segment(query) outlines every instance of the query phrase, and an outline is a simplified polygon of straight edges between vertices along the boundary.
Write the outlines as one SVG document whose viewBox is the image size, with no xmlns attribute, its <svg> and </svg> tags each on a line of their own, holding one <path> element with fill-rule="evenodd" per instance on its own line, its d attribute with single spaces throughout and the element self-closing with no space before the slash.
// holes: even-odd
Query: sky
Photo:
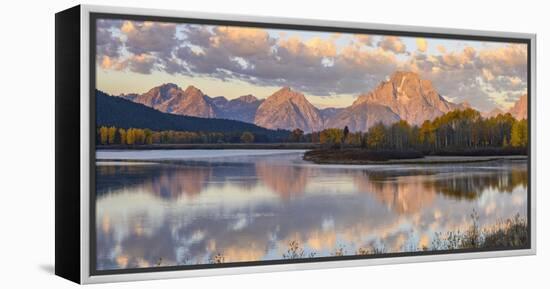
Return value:
<svg viewBox="0 0 550 289">
<path fill-rule="evenodd" d="M 467 102 L 479 111 L 489 111 L 495 108 L 506 110 L 523 94 L 527 94 L 527 45 L 510 43 L 341 33 L 315 31 L 283 30 L 246 27 L 134 21 L 111 19 L 98 19 L 96 30 L 96 88 L 114 95 L 125 93 L 143 93 L 156 86 L 166 83 L 174 83 L 183 88 L 193 84 L 209 96 L 224 96 L 230 100 L 243 95 L 252 94 L 259 98 L 266 98 L 281 87 L 288 86 L 303 93 L 311 103 L 320 108 L 349 106 L 359 95 L 370 91 L 396 71 L 412 71 L 433 82 L 435 88 L 445 98 L 456 103 Z"/>
</svg>

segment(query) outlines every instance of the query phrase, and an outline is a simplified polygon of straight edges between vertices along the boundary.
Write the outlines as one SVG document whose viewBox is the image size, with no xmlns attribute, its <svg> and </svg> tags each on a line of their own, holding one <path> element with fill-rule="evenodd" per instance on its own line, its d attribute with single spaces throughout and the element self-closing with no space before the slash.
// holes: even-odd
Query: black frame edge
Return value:
<svg viewBox="0 0 550 289">
<path fill-rule="evenodd" d="M 80 213 L 80 90 L 80 20 L 81 6 L 78 5 L 55 14 L 55 274 L 66 279 L 80 284 L 81 280 Z"/>
</svg>

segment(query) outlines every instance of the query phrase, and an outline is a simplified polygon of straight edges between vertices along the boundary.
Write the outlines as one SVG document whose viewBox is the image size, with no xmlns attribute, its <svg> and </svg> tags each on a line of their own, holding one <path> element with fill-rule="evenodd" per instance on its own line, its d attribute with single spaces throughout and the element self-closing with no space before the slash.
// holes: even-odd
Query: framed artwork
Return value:
<svg viewBox="0 0 550 289">
<path fill-rule="evenodd" d="M 80 5 L 56 14 L 56 274 L 79 283 L 89 283 L 257 272 L 522 255 L 535 254 L 535 135 L 535 35 L 527 34 L 327 21 L 208 14 L 171 11 Z"/>
</svg>

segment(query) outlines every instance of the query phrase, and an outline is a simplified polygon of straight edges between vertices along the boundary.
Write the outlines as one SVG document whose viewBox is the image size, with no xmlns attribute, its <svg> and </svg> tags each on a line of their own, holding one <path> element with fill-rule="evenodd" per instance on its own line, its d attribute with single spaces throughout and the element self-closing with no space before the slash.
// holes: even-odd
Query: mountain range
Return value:
<svg viewBox="0 0 550 289">
<path fill-rule="evenodd" d="M 420 78 L 418 74 L 411 72 L 397 71 L 390 76 L 388 80 L 382 82 L 372 91 L 359 95 L 352 105 L 344 108 L 330 108 L 320 109 L 311 104 L 303 94 L 288 87 L 283 87 L 265 99 L 259 99 L 252 95 L 246 95 L 230 100 L 222 96 L 211 97 L 205 94 L 198 88 L 191 85 L 183 89 L 172 83 L 167 83 L 153 88 L 142 94 L 128 94 L 119 96 L 135 103 L 139 103 L 165 113 L 206 118 L 214 118 L 234 120 L 251 123 L 264 128 L 290 130 L 298 128 L 306 132 L 316 131 L 331 127 L 342 127 L 347 126 L 352 131 L 365 131 L 375 124 L 381 122 L 385 124 L 390 124 L 403 119 L 414 125 L 419 125 L 426 120 L 431 120 L 452 110 L 470 108 L 469 104 L 463 103 L 457 104 L 447 100 L 438 93 L 431 81 Z M 513 116 L 519 119 L 527 117 L 527 98 L 524 94 L 509 111 Z M 503 112 L 495 110 L 483 116 L 492 116 Z"/>
<path fill-rule="evenodd" d="M 162 112 L 158 110 L 141 103 L 137 103 L 123 98 L 109 95 L 96 89 L 96 124 L 98 127 L 103 126 L 114 126 L 120 128 L 146 128 L 157 131 L 164 131 L 169 130 L 180 131 L 201 132 L 234 133 L 238 138 L 244 130 L 254 133 L 256 139 L 260 142 L 278 140 L 287 138 L 289 131 L 279 130 L 270 130 L 250 123 L 233 120 L 211 118 L 202 118 Z M 155 98 L 152 98 L 154 104 Z"/>
<path fill-rule="evenodd" d="M 273 129 L 278 128 L 299 128 L 306 132 L 317 131 L 323 129 L 323 119 L 319 110 L 308 101 L 303 94 L 292 90 L 288 87 L 284 87 L 273 94 L 264 101 L 258 108 L 255 116 L 254 123 L 260 126 Z"/>
</svg>

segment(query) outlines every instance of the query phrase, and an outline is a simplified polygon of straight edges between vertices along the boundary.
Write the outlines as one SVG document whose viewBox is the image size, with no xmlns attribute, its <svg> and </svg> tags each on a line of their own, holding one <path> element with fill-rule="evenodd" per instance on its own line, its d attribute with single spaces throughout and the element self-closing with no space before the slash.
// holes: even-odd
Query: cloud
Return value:
<svg viewBox="0 0 550 289">
<path fill-rule="evenodd" d="M 323 36 L 306 38 L 300 33 L 270 31 L 259 28 L 215 26 L 153 22 L 100 20 L 97 25 L 97 65 L 106 70 L 125 70 L 146 74 L 156 70 L 171 74 L 180 74 L 193 77 L 211 77 L 223 80 L 238 80 L 261 86 L 290 86 L 307 94 L 326 96 L 338 94 L 350 94 L 355 95 L 369 91 L 396 70 L 410 70 L 420 73 L 423 78 L 431 80 L 440 93 L 458 101 L 468 101 L 475 107 L 483 110 L 492 108 L 497 104 L 502 106 L 507 96 L 513 97 L 527 89 L 527 49 L 525 45 L 475 46 L 467 43 L 458 51 L 456 47 L 437 45 L 435 54 L 428 53 L 428 41 L 423 38 L 415 38 L 416 49 L 408 51 L 402 37 L 390 36 L 375 36 L 359 34 L 349 35 L 334 33 Z"/>
<path fill-rule="evenodd" d="M 526 91 L 526 82 L 522 81 L 521 77 L 515 76 L 508 76 L 500 75 L 497 77 L 495 77 L 489 81 L 493 87 L 498 87 L 499 92 L 500 91 L 508 91 L 519 90 Z"/>
<path fill-rule="evenodd" d="M 329 35 L 329 39 L 332 41 L 335 41 L 341 38 L 343 34 L 338 32 L 334 33 L 333 33 Z"/>
<path fill-rule="evenodd" d="M 274 43 L 274 41 L 264 29 L 239 27 L 232 27 L 223 26 L 219 27 L 215 27 L 213 33 L 209 38 L 211 46 L 217 48 L 226 50 L 233 55 L 246 57 L 255 55 L 259 53 L 267 53 L 269 49 Z"/>
<path fill-rule="evenodd" d="M 458 101 L 467 101 L 480 110 L 490 110 L 496 105 L 501 107 L 509 105 L 503 96 L 508 95 L 514 96 L 527 91 L 526 75 L 527 71 L 527 58 L 526 51 L 515 45 L 507 45 L 503 47 L 476 49 L 470 46 L 466 46 L 460 51 L 448 51 L 442 47 L 438 47 L 439 55 L 426 55 L 422 53 L 413 53 L 409 61 L 404 65 L 405 69 L 416 71 L 421 73 L 423 77 L 432 81 L 439 92 Z"/>
<path fill-rule="evenodd" d="M 363 34 L 356 34 L 353 36 L 356 41 L 364 45 L 368 46 L 372 46 L 373 44 L 373 38 L 371 35 Z"/>
<path fill-rule="evenodd" d="M 141 54 L 137 55 L 131 55 L 130 57 L 123 59 L 114 58 L 104 55 L 101 59 L 100 63 L 100 67 L 105 70 L 112 70 L 121 71 L 127 69 L 133 72 L 144 74 L 150 74 L 154 68 L 156 63 L 156 58 L 148 54 Z"/>
<path fill-rule="evenodd" d="M 121 20 L 110 20 L 100 19 L 97 21 L 96 38 L 96 53 L 98 61 L 102 60 L 104 56 L 111 57 L 119 57 L 121 48 L 123 44 L 119 37 L 114 35 L 113 30 L 120 26 Z"/>
<path fill-rule="evenodd" d="M 484 49 L 479 52 L 479 64 L 489 70 L 496 75 L 513 76 L 517 76 L 526 81 L 527 75 L 526 65 L 527 61 L 527 45 L 521 44 L 510 44 L 503 47 L 492 49 Z"/>
<path fill-rule="evenodd" d="M 97 53 L 96 57 L 98 64 L 102 69 L 123 70 L 127 69 L 133 72 L 147 74 L 151 73 L 153 69 L 166 70 L 173 69 L 177 62 L 173 61 L 172 51 L 179 45 L 179 41 L 175 38 L 177 24 L 170 23 L 154 22 L 110 20 L 101 19 L 97 21 L 96 45 Z"/>
<path fill-rule="evenodd" d="M 417 49 L 421 52 L 426 52 L 428 45 L 427 40 L 424 38 L 417 38 L 416 41 Z"/>
<path fill-rule="evenodd" d="M 281 61 L 297 62 L 310 67 L 319 66 L 324 58 L 331 58 L 336 56 L 336 45 L 331 41 L 318 38 L 313 38 L 305 42 L 303 42 L 299 37 L 291 37 L 291 38 L 279 40 L 277 44 L 277 50 L 274 56 L 278 56 Z"/>
<path fill-rule="evenodd" d="M 467 102 L 479 109 L 484 110 L 495 105 L 489 97 L 488 92 L 479 80 L 481 72 L 475 65 L 475 53 L 468 46 L 461 51 L 455 52 L 450 52 L 438 55 L 426 55 L 423 53 L 414 53 L 409 63 L 405 65 L 408 69 L 420 73 L 423 78 L 431 80 L 439 93 L 452 99 L 456 102 Z"/>
<path fill-rule="evenodd" d="M 149 53 L 157 53 L 164 57 L 169 56 L 173 50 L 174 46 L 178 43 L 175 37 L 176 29 L 176 24 L 170 23 L 154 22 L 124 21 L 120 29 L 126 38 L 125 45 L 128 51 L 135 54 Z"/>
<path fill-rule="evenodd" d="M 195 74 L 207 74 L 214 77 L 219 77 L 223 78 L 228 76 L 226 71 L 240 72 L 242 68 L 237 61 L 232 61 L 230 55 L 225 51 L 221 51 L 218 49 L 211 49 L 195 50 L 188 46 L 184 46 L 177 49 L 174 57 L 185 64 L 180 66 L 180 68 L 189 68 L 186 70 L 191 71 Z M 180 70 L 178 71 L 174 71 L 174 73 L 184 73 Z"/>
<path fill-rule="evenodd" d="M 479 80 L 478 74 L 476 70 L 472 68 L 468 68 L 463 70 L 443 70 L 437 73 L 431 73 L 423 74 L 423 77 L 432 81 L 440 94 L 448 96 L 456 100 L 454 102 L 467 102 L 476 108 L 484 111 L 494 107 L 494 103 L 490 97 L 491 96 Z"/>
<path fill-rule="evenodd" d="M 491 81 L 495 79 L 495 77 L 491 71 L 491 70 L 484 68 L 481 69 L 481 70 L 483 78 L 486 81 Z"/>
<path fill-rule="evenodd" d="M 406 52 L 406 46 L 399 37 L 395 36 L 383 36 L 381 40 L 378 42 L 378 46 L 383 49 L 389 51 L 400 54 Z"/>
<path fill-rule="evenodd" d="M 473 63 L 476 53 L 475 49 L 471 47 L 464 47 L 463 51 L 457 52 L 451 52 L 436 56 L 435 56 L 438 60 L 439 64 L 446 69 L 463 69 L 469 66 L 473 65 Z"/>
<path fill-rule="evenodd" d="M 128 59 L 126 60 L 126 64 L 125 64 L 131 71 L 144 74 L 150 74 L 152 71 L 156 62 L 156 58 L 148 54 L 143 53 L 143 54 L 134 55 Z"/>
<path fill-rule="evenodd" d="M 122 45 L 122 41 L 118 38 L 113 36 L 109 30 L 105 29 L 98 29 L 96 36 L 96 44 L 97 46 L 96 53 L 101 56 L 118 57 L 120 54 L 120 49 Z"/>
<path fill-rule="evenodd" d="M 304 40 L 296 36 L 290 37 L 273 38 L 263 29 L 234 28 L 230 30 L 201 28 L 195 26 L 186 28 L 185 45 L 178 48 L 175 56 L 184 64 L 179 68 L 187 68 L 195 74 L 203 74 L 224 79 L 236 79 L 243 80 L 256 85 L 275 86 L 290 86 L 307 93 L 318 95 L 329 95 L 337 93 L 356 93 L 363 89 L 372 87 L 389 72 L 396 67 L 394 54 L 380 49 L 363 50 L 355 45 L 351 44 L 345 47 L 339 52 L 335 43 L 340 35 L 332 35 L 327 39 L 316 37 Z"/>
<path fill-rule="evenodd" d="M 321 38 L 316 37 L 307 41 L 305 44 L 308 48 L 315 56 L 320 57 L 332 57 L 336 56 L 336 46 L 333 41 L 334 40 L 329 40 L 331 41 L 321 39 Z"/>
<path fill-rule="evenodd" d="M 397 60 L 394 54 L 381 49 L 367 50 L 362 50 L 350 45 L 344 48 L 339 56 L 339 58 L 341 65 L 353 71 L 353 73 L 376 73 L 379 71 L 384 71 L 381 73 L 386 74 L 390 71 L 395 70 L 397 66 Z"/>
<path fill-rule="evenodd" d="M 317 95 L 346 94 L 353 94 L 373 87 L 390 72 L 396 68 L 396 60 L 394 55 L 381 49 L 365 50 L 352 44 L 344 47 L 338 54 L 333 43 L 314 38 L 306 43 L 294 38 L 279 44 L 271 58 L 262 60 L 254 63 L 255 71 L 250 71 L 249 75 L 265 81 L 270 85 L 289 85 L 308 93 Z"/>
<path fill-rule="evenodd" d="M 191 44 L 201 47 L 205 47 L 209 46 L 210 42 L 210 38 L 212 34 L 207 26 L 190 24 L 191 25 L 183 25 L 182 28 L 185 37 L 184 41 Z"/>
<path fill-rule="evenodd" d="M 100 62 L 100 66 L 102 69 L 109 70 L 122 70 L 126 67 L 124 65 L 115 58 L 113 58 L 107 55 L 103 55 L 101 58 Z"/>
</svg>

